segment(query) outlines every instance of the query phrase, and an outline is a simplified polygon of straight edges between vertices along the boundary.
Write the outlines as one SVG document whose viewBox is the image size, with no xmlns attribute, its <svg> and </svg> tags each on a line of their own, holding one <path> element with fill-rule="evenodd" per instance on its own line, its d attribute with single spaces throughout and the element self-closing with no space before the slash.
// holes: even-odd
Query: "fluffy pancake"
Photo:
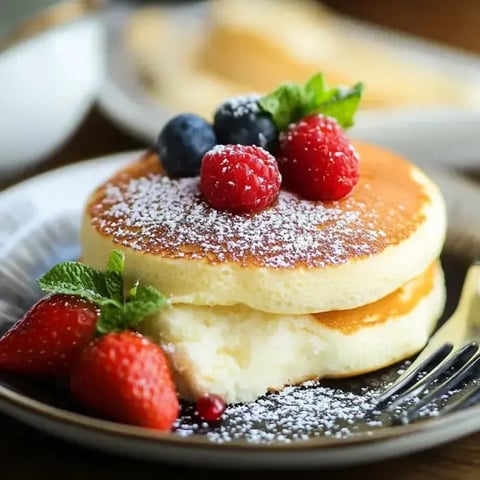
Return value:
<svg viewBox="0 0 480 480">
<path fill-rule="evenodd" d="M 125 44 L 138 67 L 139 72 L 149 93 L 174 112 L 191 111 L 210 119 L 217 106 L 227 98 L 249 92 L 266 93 L 276 88 L 281 81 L 302 82 L 317 72 L 321 65 L 329 84 L 350 85 L 361 79 L 369 86 L 363 93 L 361 109 L 368 109 L 431 105 L 455 105 L 465 107 L 476 101 L 476 84 L 451 72 L 442 72 L 402 54 L 401 50 L 360 33 L 334 11 L 314 0 L 210 0 L 208 8 L 207 23 L 204 16 L 188 16 L 179 21 L 176 10 L 153 3 L 134 10 L 126 23 Z"/>
<path fill-rule="evenodd" d="M 112 248 L 122 249 L 126 257 L 126 276 L 153 285 L 169 296 L 173 304 L 226 306 L 239 305 L 270 313 L 297 315 L 356 308 L 379 300 L 424 271 L 439 255 L 445 238 L 446 220 L 445 206 L 439 190 L 419 169 L 403 159 L 383 149 L 362 143 L 355 143 L 360 156 L 360 181 L 349 196 L 339 201 L 326 203 L 308 201 L 282 190 L 276 205 L 256 215 L 234 215 L 214 210 L 203 201 L 199 193 L 198 178 L 171 179 L 164 176 L 156 155 L 148 154 L 120 172 L 93 193 L 85 211 L 82 232 L 83 261 L 102 269 Z"/>
<path fill-rule="evenodd" d="M 444 307 L 445 291 L 442 270 L 436 261 L 425 272 L 378 302 L 351 310 L 308 315 L 279 315 L 260 312 L 244 306 L 224 307 L 197 306 L 180 304 L 171 306 L 143 324 L 141 330 L 161 345 L 170 356 L 177 387 L 183 398 L 195 398 L 204 393 L 217 393 L 230 403 L 253 400 L 267 391 L 280 389 L 287 384 L 296 384 L 311 378 L 350 376 L 381 368 L 412 355 L 424 346 Z"/>
</svg>

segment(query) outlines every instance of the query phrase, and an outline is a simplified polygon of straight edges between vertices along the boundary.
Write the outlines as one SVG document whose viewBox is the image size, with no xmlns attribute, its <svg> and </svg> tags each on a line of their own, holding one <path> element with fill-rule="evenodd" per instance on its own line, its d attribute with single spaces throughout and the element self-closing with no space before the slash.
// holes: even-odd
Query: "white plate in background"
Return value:
<svg viewBox="0 0 480 480">
<path fill-rule="evenodd" d="M 363 111 L 358 114 L 356 125 L 351 131 L 351 136 L 364 139 L 392 149 L 409 157 L 413 155 L 423 163 L 435 162 L 462 168 L 480 168 L 480 141 L 477 136 L 480 129 L 480 59 L 475 56 L 405 35 L 355 21 L 342 19 L 337 21 L 340 28 L 353 38 L 361 38 L 366 41 L 376 42 L 413 62 L 445 72 L 478 87 L 478 94 L 473 87 L 471 109 L 441 107 L 421 108 L 400 108 Z M 123 4 L 112 7 L 106 14 L 105 21 L 107 32 L 106 79 L 99 97 L 99 103 L 103 111 L 117 124 L 130 133 L 150 144 L 154 142 L 160 130 L 172 113 L 150 94 L 140 81 L 138 73 L 125 48 L 123 36 L 123 29 L 131 13 L 130 7 Z M 196 13 L 201 5 L 194 5 Z M 182 13 L 189 12 L 184 5 Z"/>
</svg>

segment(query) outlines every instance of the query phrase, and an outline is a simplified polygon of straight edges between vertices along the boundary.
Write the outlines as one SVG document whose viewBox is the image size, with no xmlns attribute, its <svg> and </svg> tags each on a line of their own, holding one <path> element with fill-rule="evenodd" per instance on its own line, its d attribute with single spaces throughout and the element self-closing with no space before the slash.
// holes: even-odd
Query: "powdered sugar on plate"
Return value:
<svg viewBox="0 0 480 480">
<path fill-rule="evenodd" d="M 384 409 L 378 410 L 375 405 L 375 398 L 389 380 L 397 376 L 400 370 L 388 369 L 373 375 L 349 380 L 325 382 L 309 381 L 299 386 L 287 387 L 279 392 L 266 395 L 253 402 L 228 406 L 220 423 L 213 425 L 209 425 L 197 418 L 193 405 L 185 405 L 175 428 L 176 434 L 183 436 L 204 435 L 213 443 L 226 443 L 237 440 L 258 444 L 281 443 L 288 443 L 322 437 L 342 439 L 359 435 L 369 435 L 376 429 L 383 428 L 392 424 L 393 415 L 401 413 L 402 409 L 397 410 L 392 413 Z M 451 392 L 438 401 L 423 408 L 422 418 L 437 416 L 441 405 L 446 402 L 456 392 Z M 418 398 L 413 398 L 405 407 L 418 401 Z"/>
<path fill-rule="evenodd" d="M 255 443 L 288 442 L 323 436 L 332 436 L 340 438 L 350 435 L 357 425 L 373 407 L 373 393 L 366 390 L 360 394 L 320 386 L 312 382 L 308 382 L 301 387 L 288 387 L 278 393 L 271 394 L 261 398 L 255 402 L 230 406 L 226 411 L 221 423 L 205 432 L 210 441 L 222 443 L 240 439 Z M 177 433 L 183 435 L 199 433 L 208 426 L 202 423 L 194 424 L 188 414 L 177 425 Z"/>
</svg>

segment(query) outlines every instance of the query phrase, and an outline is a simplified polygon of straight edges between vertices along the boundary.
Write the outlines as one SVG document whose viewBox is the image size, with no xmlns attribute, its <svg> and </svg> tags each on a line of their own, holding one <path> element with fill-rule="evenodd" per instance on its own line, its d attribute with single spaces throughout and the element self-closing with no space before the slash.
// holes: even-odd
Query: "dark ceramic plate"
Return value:
<svg viewBox="0 0 480 480">
<path fill-rule="evenodd" d="M 65 385 L 38 381 L 7 375 L 0 375 L 0 409 L 24 422 L 71 441 L 121 454 L 150 459 L 212 466 L 293 468 L 355 464 L 429 448 L 480 429 L 480 406 L 472 406 L 464 410 L 444 416 L 438 414 L 440 405 L 429 405 L 419 422 L 406 426 L 393 426 L 391 416 L 375 410 L 373 400 L 378 391 L 404 368 L 404 364 L 350 380 L 311 383 L 266 396 L 252 403 L 228 407 L 224 421 L 216 425 L 207 425 L 198 420 L 191 405 L 184 404 L 181 416 L 172 434 L 165 434 L 109 422 L 86 415 L 71 401 Z M 118 167 L 125 157 L 120 157 L 87 163 L 57 171 L 23 184 L 0 196 L 0 224 L 13 225 L 6 238 L 0 245 L 0 326 L 6 328 L 41 295 L 34 284 L 36 278 L 58 261 L 79 258 L 78 229 L 79 212 L 91 185 Z M 467 264 L 467 260 L 445 253 L 442 258 L 447 280 L 448 302 L 444 319 L 455 309 Z M 37 220 L 12 223 L 5 218 L 16 210 L 19 200 L 30 203 L 28 218 Z M 443 402 L 454 400 L 457 392 L 452 392 Z"/>
</svg>

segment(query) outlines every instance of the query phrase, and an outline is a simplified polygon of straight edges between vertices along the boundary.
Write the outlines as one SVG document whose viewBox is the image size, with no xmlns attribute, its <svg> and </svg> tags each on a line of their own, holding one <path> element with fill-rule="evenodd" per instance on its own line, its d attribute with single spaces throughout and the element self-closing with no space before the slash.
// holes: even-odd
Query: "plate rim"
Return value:
<svg viewBox="0 0 480 480">
<path fill-rule="evenodd" d="M 320 437 L 297 441 L 289 443 L 279 442 L 269 444 L 249 442 L 242 440 L 234 440 L 223 443 L 212 442 L 202 435 L 191 435 L 185 436 L 161 432 L 101 419 L 53 406 L 19 393 L 0 383 L 0 399 L 37 415 L 44 415 L 51 419 L 99 432 L 119 435 L 126 438 L 185 446 L 197 446 L 217 450 L 267 451 L 272 452 L 294 451 L 341 448 L 363 444 L 370 444 L 401 437 L 415 435 L 422 431 L 432 431 L 454 423 L 459 423 L 472 416 L 477 415 L 479 419 L 476 429 L 480 429 L 480 404 L 472 406 L 457 412 L 453 412 L 444 416 L 433 417 L 416 423 L 382 428 L 346 438 Z"/>
</svg>

